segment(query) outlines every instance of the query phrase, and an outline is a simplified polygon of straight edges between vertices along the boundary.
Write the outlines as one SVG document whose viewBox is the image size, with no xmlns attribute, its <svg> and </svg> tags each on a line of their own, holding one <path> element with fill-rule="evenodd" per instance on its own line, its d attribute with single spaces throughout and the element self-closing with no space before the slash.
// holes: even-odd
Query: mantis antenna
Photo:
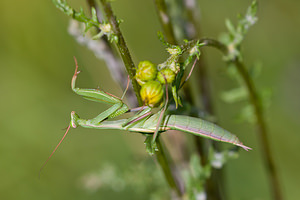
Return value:
<svg viewBox="0 0 300 200">
<path fill-rule="evenodd" d="M 41 172 L 44 167 L 50 159 L 54 153 L 60 145 L 66 136 L 71 126 L 70 124 L 67 128 L 67 129 L 64 135 L 60 141 L 52 152 L 50 156 L 48 158 L 44 163 L 40 169 L 39 173 L 39 177 L 40 179 Z"/>
</svg>

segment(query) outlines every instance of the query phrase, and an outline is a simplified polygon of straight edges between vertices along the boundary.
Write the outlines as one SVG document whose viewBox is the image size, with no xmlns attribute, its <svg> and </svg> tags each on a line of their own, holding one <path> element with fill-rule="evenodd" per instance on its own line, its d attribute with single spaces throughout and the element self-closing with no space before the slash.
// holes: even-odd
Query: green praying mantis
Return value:
<svg viewBox="0 0 300 200">
<path fill-rule="evenodd" d="M 252 149 L 246 146 L 233 134 L 220 127 L 215 124 L 202 119 L 188 116 L 178 115 L 164 115 L 167 103 L 166 101 L 165 106 L 156 113 L 151 112 L 152 107 L 145 106 L 131 109 L 123 102 L 123 98 L 125 95 L 127 88 L 121 98 L 115 96 L 107 92 L 97 89 L 84 89 L 76 87 L 76 80 L 79 73 L 77 60 L 74 57 L 76 66 L 74 75 L 72 76 L 71 87 L 74 92 L 86 99 L 111 105 L 112 106 L 92 119 L 81 119 L 73 110 L 71 113 L 71 120 L 64 135 L 47 160 L 42 167 L 41 170 L 57 149 L 69 131 L 70 127 L 75 128 L 79 126 L 86 128 L 101 129 L 115 129 L 146 134 L 154 134 L 152 143 L 154 143 L 158 133 L 162 133 L 171 130 L 177 130 L 218 141 L 229 143 L 241 147 L 247 151 Z M 109 120 L 128 112 L 137 112 L 134 116 L 127 119 L 113 120 Z M 168 99 L 168 93 L 166 88 L 166 99 Z M 126 87 L 128 88 L 129 81 Z"/>
</svg>

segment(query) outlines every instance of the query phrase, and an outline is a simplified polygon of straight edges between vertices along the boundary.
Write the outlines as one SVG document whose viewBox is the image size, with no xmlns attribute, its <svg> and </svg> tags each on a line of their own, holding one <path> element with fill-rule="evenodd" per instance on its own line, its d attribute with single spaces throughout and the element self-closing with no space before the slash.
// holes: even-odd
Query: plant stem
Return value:
<svg viewBox="0 0 300 200">
<path fill-rule="evenodd" d="M 265 164 L 267 168 L 267 170 L 269 174 L 269 179 L 271 186 L 272 190 L 273 198 L 277 200 L 282 200 L 283 198 L 281 192 L 279 177 L 276 169 L 274 160 L 269 143 L 268 135 L 265 120 L 261 101 L 256 91 L 253 81 L 250 77 L 246 68 L 242 62 L 237 59 L 236 59 L 231 62 L 234 63 L 245 82 L 247 86 L 250 97 L 250 101 L 251 101 L 254 107 L 257 120 L 257 128 L 259 133 L 258 135 L 263 153 Z"/>
<path fill-rule="evenodd" d="M 166 0 L 155 0 L 156 10 L 159 17 L 160 22 L 162 26 L 166 39 L 166 40 L 168 43 L 176 45 L 177 43 L 174 33 L 174 31 L 172 25 L 171 19 L 168 13 L 167 8 L 165 1 Z"/>
<path fill-rule="evenodd" d="M 210 83 L 209 78 L 207 74 L 207 66 L 205 62 L 205 57 L 202 51 L 201 54 L 201 59 L 197 60 L 196 67 L 193 73 L 197 75 L 195 75 L 190 77 L 190 84 L 188 85 L 191 89 L 190 94 L 191 101 L 195 107 L 201 108 L 207 113 L 213 116 L 214 114 L 213 106 L 213 102 L 210 89 Z M 187 17 L 182 26 L 185 28 L 185 37 L 189 40 L 199 38 L 201 38 L 200 16 L 196 0 L 182 0 L 183 4 L 183 9 L 185 9 Z M 212 168 L 211 175 L 210 177 L 206 179 L 205 184 L 206 192 L 208 200 L 220 200 L 225 199 L 224 184 L 223 168 L 218 170 Z M 220 149 L 220 144 L 214 141 L 211 141 L 195 136 L 194 137 L 197 151 L 200 156 L 201 154 L 201 165 L 204 166 L 209 165 L 208 150 L 212 144 L 217 151 L 221 150 Z"/>
<path fill-rule="evenodd" d="M 198 74 L 198 76 L 191 76 L 188 82 L 184 88 L 184 91 L 186 98 L 190 103 L 192 105 L 199 108 L 201 107 L 201 101 L 200 97 L 202 98 L 203 106 L 205 111 L 211 114 L 213 113 L 212 104 L 209 88 L 209 83 L 206 72 L 205 67 L 202 56 L 201 55 L 201 59 L 196 63 L 197 67 L 193 72 Z M 179 40 L 188 39 L 195 39 L 197 32 L 196 30 L 200 30 L 196 26 L 197 23 L 195 19 L 193 9 L 195 9 L 195 4 L 196 4 L 194 0 L 185 1 L 181 1 L 173 2 L 172 7 L 177 10 L 178 16 L 174 17 L 183 19 L 182 13 L 187 12 L 187 19 L 181 23 L 176 25 L 184 28 L 177 28 L 182 32 L 178 35 L 184 37 Z M 172 44 L 177 44 L 178 42 L 174 35 L 173 18 L 168 14 L 165 2 L 165 0 L 155 0 L 158 15 L 167 41 Z M 206 182 L 206 186 L 207 196 L 208 200 L 221 199 L 220 186 L 219 182 L 222 183 L 222 181 L 218 181 L 221 176 L 220 171 L 217 177 L 214 169 L 212 175 Z M 205 141 L 201 138 L 194 136 L 195 143 L 197 152 L 201 157 L 201 165 L 205 166 L 208 161 L 208 153 L 207 149 L 209 149 L 210 141 Z M 184 52 L 192 47 L 188 45 L 183 45 L 181 49 Z"/>
<path fill-rule="evenodd" d="M 122 34 L 119 28 L 118 22 L 117 22 L 112 10 L 110 3 L 109 3 L 105 0 L 100 0 L 101 4 L 103 5 L 103 9 L 112 27 L 114 33 L 118 38 L 117 46 L 128 73 L 132 82 L 134 90 L 136 94 L 138 101 L 141 106 L 142 102 L 139 92 L 140 88 L 136 81 L 134 77 L 136 69 L 130 55 L 129 51 Z M 182 195 L 182 192 L 180 191 L 179 184 L 176 183 L 174 174 L 172 174 L 167 158 L 159 138 L 158 137 L 156 141 L 159 152 L 156 152 L 158 162 L 162 168 L 167 181 L 171 188 L 180 196 Z"/>
<path fill-rule="evenodd" d="M 183 193 L 181 189 L 180 188 L 179 184 L 174 177 L 175 177 L 175 174 L 173 174 L 169 164 L 170 162 L 168 159 L 168 157 L 170 157 L 165 154 L 163 146 L 160 141 L 160 140 L 159 136 L 156 141 L 158 151 L 156 151 L 156 157 L 158 162 L 162 169 L 166 179 L 168 183 L 172 190 L 174 190 L 179 197 L 181 197 Z"/>
<path fill-rule="evenodd" d="M 244 64 L 237 58 L 229 61 L 235 65 L 239 73 L 244 81 L 248 91 L 251 104 L 253 105 L 256 117 L 256 121 L 258 133 L 258 136 L 260 143 L 264 160 L 267 170 L 269 174 L 269 182 L 271 186 L 271 192 L 273 195 L 273 199 L 279 200 L 283 200 L 280 184 L 278 173 L 276 169 L 274 159 L 271 150 L 268 137 L 268 132 L 266 126 L 262 105 L 261 101 L 258 94 L 253 81 L 250 76 Z M 227 55 L 228 51 L 225 45 L 215 40 L 209 39 L 203 39 L 201 43 L 203 43 L 207 46 L 212 46 L 218 49 L 224 53 L 224 55 Z"/>
<path fill-rule="evenodd" d="M 136 68 L 133 62 L 129 51 L 123 36 L 119 27 L 119 23 L 117 22 L 116 17 L 115 17 L 110 4 L 107 0 L 100 0 L 101 3 L 103 7 L 104 12 L 111 26 L 114 33 L 117 37 L 118 38 L 118 42 L 116 42 L 116 45 L 118 49 L 126 69 L 131 81 L 132 81 L 133 88 L 135 92 L 137 98 L 140 105 L 142 105 L 142 101 L 140 97 L 140 92 L 139 94 L 140 87 L 134 77 L 135 76 Z"/>
<path fill-rule="evenodd" d="M 78 43 L 85 45 L 94 53 L 96 57 L 100 59 L 105 61 L 107 67 L 110 72 L 111 76 L 116 83 L 118 83 L 122 90 L 126 90 L 127 86 L 127 74 L 123 66 L 122 60 L 120 58 L 114 50 L 111 43 L 110 43 L 105 35 L 98 40 L 94 40 L 91 38 L 83 36 L 80 30 L 73 30 L 71 25 L 69 27 L 69 33 L 73 35 L 75 39 L 77 39 Z M 137 99 L 135 93 L 131 87 L 129 87 L 126 93 L 126 99 L 128 100 L 128 104 L 132 107 L 137 107 L 138 105 Z M 96 9 L 98 20 L 102 21 L 103 16 L 99 8 L 94 0 L 87 0 L 88 5 L 91 11 L 92 7 Z M 100 32 L 100 29 L 97 31 Z"/>
</svg>

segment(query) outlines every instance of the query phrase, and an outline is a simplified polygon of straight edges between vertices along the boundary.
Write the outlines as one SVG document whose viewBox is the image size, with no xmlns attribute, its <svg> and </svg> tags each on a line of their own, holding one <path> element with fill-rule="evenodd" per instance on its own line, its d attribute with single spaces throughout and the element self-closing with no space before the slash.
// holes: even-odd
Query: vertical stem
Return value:
<svg viewBox="0 0 300 200">
<path fill-rule="evenodd" d="M 224 183 L 223 168 L 218 170 L 212 168 L 212 172 L 211 175 L 206 181 L 207 199 L 210 200 L 220 200 L 226 198 L 225 196 Z M 210 114 L 211 115 L 213 115 L 214 111 L 213 112 L 212 98 L 210 92 L 210 83 L 208 79 L 205 62 L 204 64 L 203 60 L 203 56 L 202 54 L 202 59 L 198 60 L 201 61 L 198 63 L 199 67 L 198 73 L 197 73 L 200 84 L 200 90 L 203 107 L 204 111 Z M 204 166 L 209 163 L 208 157 L 208 153 L 209 145 L 213 145 L 216 150 L 220 150 L 220 148 L 219 143 L 212 141 L 206 141 L 206 142 L 201 138 L 197 137 L 199 138 L 195 138 L 197 146 L 198 149 L 202 147 L 202 154 L 205 155 L 201 158 L 204 160 Z M 202 144 L 199 142 L 202 141 Z"/>
<path fill-rule="evenodd" d="M 140 87 L 139 86 L 134 78 L 136 69 L 132 60 L 128 49 L 122 34 L 119 28 L 119 26 L 113 13 L 110 3 L 109 3 L 105 0 L 100 0 L 103 6 L 103 9 L 112 27 L 114 33 L 118 38 L 117 46 L 121 55 L 121 57 L 124 63 L 131 80 L 137 97 L 140 104 L 142 104 L 142 103 L 139 92 Z M 159 138 L 157 138 L 157 146 L 159 151 L 157 152 L 156 153 L 158 162 L 162 168 L 167 181 L 170 186 L 178 195 L 179 196 L 181 196 L 181 192 L 179 186 L 180 185 L 176 183 L 174 174 L 172 174 L 167 158 Z"/>
<path fill-rule="evenodd" d="M 127 74 L 125 70 L 122 62 L 120 58 L 114 50 L 112 46 L 112 43 L 110 43 L 105 35 L 98 40 L 93 40 L 87 37 L 82 36 L 81 32 L 80 31 L 78 35 L 71 34 L 78 40 L 80 44 L 84 44 L 91 50 L 92 50 L 96 57 L 100 59 L 105 61 L 106 65 L 109 70 L 111 75 L 115 82 L 119 84 L 123 91 L 127 88 Z M 138 105 L 137 98 L 134 91 L 133 91 L 132 87 L 129 87 L 126 94 L 126 99 L 128 100 L 128 104 L 132 107 L 137 107 Z M 100 9 L 99 8 L 96 3 L 95 0 L 87 0 L 88 6 L 90 7 L 90 11 L 92 7 L 96 9 L 97 15 L 99 21 L 102 21 L 103 16 Z M 100 29 L 97 31 L 100 32 Z"/>
<path fill-rule="evenodd" d="M 113 12 L 110 3 L 107 2 L 107 0 L 100 0 L 101 4 L 103 5 L 103 9 L 106 16 L 108 20 L 112 27 L 112 29 L 114 33 L 117 37 L 118 38 L 118 42 L 116 42 L 116 45 L 118 49 L 125 66 L 128 74 L 129 74 L 130 79 L 132 82 L 133 87 L 139 103 L 141 106 L 142 102 L 139 92 L 140 88 L 140 87 L 134 77 L 135 75 L 136 69 L 127 46 L 123 36 L 120 30 L 119 25 Z"/>
<path fill-rule="evenodd" d="M 211 114 L 213 113 L 212 102 L 210 92 L 209 82 L 207 76 L 205 65 L 201 55 L 201 59 L 197 62 L 197 68 L 194 73 L 198 73 L 198 76 L 191 76 L 188 82 L 184 88 L 185 95 L 188 101 L 193 105 L 199 108 L 201 107 L 201 103 L 200 95 L 202 99 L 203 105 L 205 111 Z M 198 24 L 195 18 L 195 13 L 193 12 L 196 4 L 195 0 L 184 0 L 180 2 L 174 3 L 177 11 L 181 11 L 180 14 L 182 17 L 182 12 L 185 11 L 187 12 L 187 18 L 181 26 L 182 33 L 180 35 L 185 38 L 194 39 L 199 32 L 196 31 L 200 29 L 196 25 Z M 155 0 L 158 15 L 165 35 L 168 42 L 173 41 L 172 45 L 178 43 L 176 39 L 173 31 L 174 27 L 173 28 L 172 20 L 167 11 L 165 0 Z M 207 196 L 209 200 L 221 199 L 221 190 L 223 181 L 217 181 L 223 178 L 220 171 L 216 176 L 216 172 L 214 169 L 212 175 L 206 182 Z M 201 161 L 203 166 L 207 164 L 208 160 L 207 155 L 208 157 L 208 145 L 203 142 L 203 139 L 195 136 L 194 138 L 198 154 L 201 156 Z"/>
<path fill-rule="evenodd" d="M 176 174 L 173 174 L 169 164 L 171 162 L 168 160 L 168 156 L 165 154 L 163 146 L 160 141 L 160 140 L 159 136 L 156 141 L 158 151 L 156 151 L 156 156 L 157 160 L 163 171 L 166 179 L 168 183 L 172 190 L 174 190 L 179 197 L 181 197 L 183 192 L 181 190 L 178 182 L 176 182 L 175 175 Z"/>
<path fill-rule="evenodd" d="M 205 62 L 205 57 L 202 52 L 201 59 L 197 62 L 198 67 L 197 74 L 193 77 L 197 77 L 198 82 L 200 86 L 200 92 L 201 96 L 202 104 L 204 111 L 210 114 L 210 115 L 214 115 L 213 102 L 210 89 L 210 83 L 207 72 L 207 65 Z M 206 180 L 206 184 L 207 200 L 217 200 L 226 199 L 224 185 L 225 178 L 224 177 L 224 168 L 217 170 L 212 167 L 212 172 L 210 177 Z M 201 38 L 201 24 L 199 19 L 200 15 L 197 8 L 198 6 L 196 0 L 183 0 L 187 13 L 187 17 L 188 21 L 186 31 L 190 38 L 191 39 L 195 39 L 196 37 Z M 203 139 L 198 137 L 199 138 L 195 138 L 197 148 L 199 153 L 201 153 L 204 167 L 208 162 L 208 152 L 209 146 L 213 144 L 213 145 L 216 150 L 220 150 L 220 146 L 219 143 L 212 141 L 203 141 Z M 194 97 L 195 100 L 198 99 Z"/>
<path fill-rule="evenodd" d="M 166 5 L 165 0 L 155 0 L 156 10 L 159 17 L 160 22 L 162 26 L 164 33 L 166 37 L 167 42 L 171 44 L 177 44 L 176 37 L 175 39 L 174 31 L 173 29 L 171 20 L 167 10 L 167 6 Z"/>
<path fill-rule="evenodd" d="M 95 1 L 96 0 L 87 0 L 87 2 L 90 8 L 94 7 L 96 10 L 97 7 Z"/>
<path fill-rule="evenodd" d="M 192 72 L 196 75 L 190 77 L 190 84 L 188 85 L 190 89 L 190 93 L 189 97 L 193 105 L 199 108 L 202 108 L 205 112 L 210 114 L 210 116 L 214 114 L 212 97 L 210 90 L 210 83 L 207 72 L 207 65 L 205 62 L 205 57 L 202 51 L 201 58 L 197 63 L 196 69 Z M 190 40 L 192 39 L 201 38 L 201 26 L 197 2 L 196 0 L 182 0 L 183 4 L 183 8 L 186 13 L 186 19 L 183 25 L 181 26 L 185 28 L 185 32 L 184 36 Z M 210 177 L 205 182 L 207 198 L 209 200 L 220 200 L 225 198 L 224 189 L 224 181 L 223 170 L 217 170 L 212 167 L 212 172 Z M 202 166 L 209 164 L 208 155 L 208 150 L 212 144 L 216 150 L 219 150 L 219 143 L 206 140 L 202 138 L 194 136 L 197 151 L 201 157 L 201 162 Z M 202 104 L 199 103 L 202 102 Z"/>
<path fill-rule="evenodd" d="M 275 164 L 268 137 L 268 133 L 265 121 L 262 105 L 261 101 L 257 93 L 254 83 L 249 74 L 244 64 L 237 58 L 229 61 L 234 64 L 241 76 L 244 81 L 248 91 L 251 104 L 253 105 L 256 117 L 256 123 L 258 135 L 259 140 L 262 151 L 262 153 L 266 167 L 269 174 L 269 181 L 271 189 L 271 193 L 273 194 L 273 199 L 278 200 L 282 200 L 283 197 L 280 185 L 279 176 Z M 207 46 L 212 46 L 218 49 L 224 53 L 224 55 L 227 55 L 228 51 L 226 46 L 218 41 L 210 39 L 203 39 L 202 42 Z"/>
<path fill-rule="evenodd" d="M 275 165 L 274 159 L 271 150 L 268 137 L 266 125 L 261 101 L 256 91 L 253 81 L 250 77 L 243 63 L 237 59 L 232 61 L 236 66 L 246 85 L 248 89 L 250 100 L 254 107 L 255 113 L 257 120 L 257 125 L 258 135 L 266 167 L 269 174 L 269 181 L 271 185 L 271 191 L 273 195 L 273 198 L 277 200 L 281 200 L 283 199 L 281 191 L 280 183 L 278 174 Z"/>
</svg>

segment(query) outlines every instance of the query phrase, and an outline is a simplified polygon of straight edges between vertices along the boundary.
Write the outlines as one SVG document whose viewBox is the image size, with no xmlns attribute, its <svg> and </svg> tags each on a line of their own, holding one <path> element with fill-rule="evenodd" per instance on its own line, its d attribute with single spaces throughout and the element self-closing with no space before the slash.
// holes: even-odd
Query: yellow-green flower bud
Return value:
<svg viewBox="0 0 300 200">
<path fill-rule="evenodd" d="M 158 72 L 157 79 L 157 80 L 163 84 L 165 84 L 167 80 L 168 85 L 169 84 L 171 84 L 175 79 L 175 74 L 172 70 L 167 68 L 168 69 L 162 69 L 162 70 Z"/>
<path fill-rule="evenodd" d="M 137 82 L 141 85 L 145 84 L 145 82 L 154 80 L 156 78 L 157 74 L 157 69 L 155 65 L 152 62 L 148 61 L 141 61 L 138 66 L 138 68 L 136 72 L 136 78 Z"/>
<path fill-rule="evenodd" d="M 141 87 L 140 94 L 142 100 L 147 106 L 154 107 L 160 103 L 162 99 L 163 95 L 163 89 L 162 84 L 156 81 L 150 81 L 148 82 L 147 82 Z"/>
<path fill-rule="evenodd" d="M 177 47 L 173 48 L 167 48 L 167 51 L 172 55 L 178 55 L 182 53 L 182 51 L 179 47 L 175 48 Z"/>
<path fill-rule="evenodd" d="M 180 70 L 180 66 L 179 63 L 173 62 L 167 67 L 170 69 L 175 73 L 177 74 Z"/>
<path fill-rule="evenodd" d="M 104 24 L 100 24 L 100 26 L 99 26 L 102 32 L 103 31 L 105 33 L 110 33 L 112 30 L 111 25 L 108 23 L 102 23 Z"/>
</svg>

